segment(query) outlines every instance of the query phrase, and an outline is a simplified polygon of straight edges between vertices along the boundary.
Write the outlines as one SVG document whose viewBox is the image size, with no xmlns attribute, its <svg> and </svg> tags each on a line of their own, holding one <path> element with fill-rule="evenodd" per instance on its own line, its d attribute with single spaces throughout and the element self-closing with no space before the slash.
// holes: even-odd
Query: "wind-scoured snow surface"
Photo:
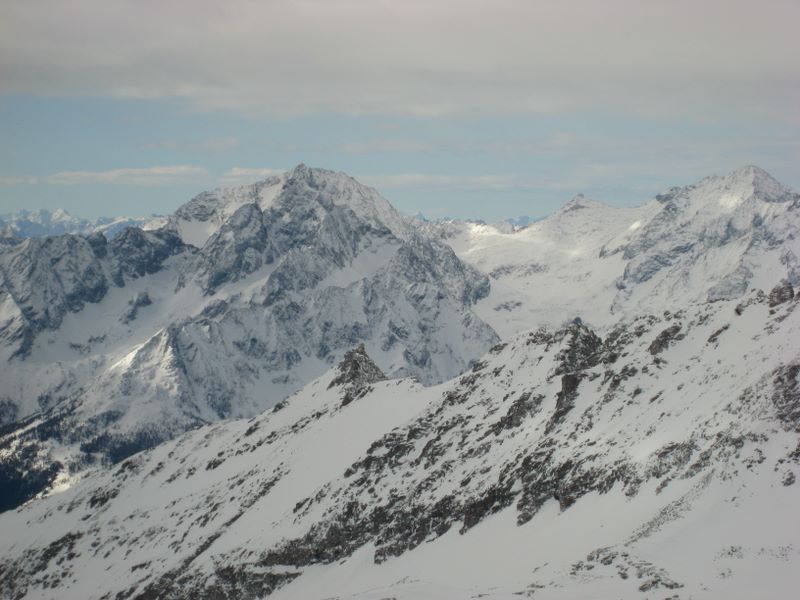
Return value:
<svg viewBox="0 0 800 600">
<path fill-rule="evenodd" d="M 671 310 L 688 302 L 740 297 L 752 288 L 765 288 L 786 277 L 796 286 L 800 284 L 800 194 L 788 189 L 760 168 L 748 165 L 725 176 L 711 176 L 691 186 L 670 189 L 643 206 L 618 209 L 578 196 L 553 215 L 520 230 L 467 222 L 417 223 L 418 227 L 447 241 L 462 259 L 491 276 L 491 293 L 476 306 L 476 312 L 504 338 L 527 328 L 563 323 L 578 317 L 602 329 L 612 325 L 620 319 L 651 311 Z"/>
<path fill-rule="evenodd" d="M 160 230 L 127 229 L 108 241 L 102 234 L 35 237 L 0 245 L 0 424 L 4 428 L 0 450 L 0 511 L 52 485 L 63 486 L 94 463 L 115 462 L 196 426 L 224 419 L 257 415 L 331 368 L 347 350 L 363 342 L 382 370 L 393 376 L 414 376 L 427 385 L 456 376 L 498 340 L 496 333 L 470 310 L 488 291 L 488 278 L 460 261 L 449 247 L 412 229 L 378 193 L 343 174 L 300 166 L 285 174 L 254 185 L 202 194 L 179 209 Z"/>
<path fill-rule="evenodd" d="M 0 592 L 8 598 L 213 598 L 396 599 L 513 598 L 791 598 L 799 585 L 800 523 L 797 518 L 800 467 L 799 302 L 788 282 L 766 293 L 752 292 L 740 300 L 690 304 L 675 312 L 641 316 L 614 327 L 603 339 L 583 324 L 527 332 L 494 347 L 466 375 L 427 389 L 409 379 L 387 380 L 362 347 L 348 353 L 341 364 L 259 418 L 207 426 L 84 479 L 73 488 L 0 515 Z"/>
</svg>

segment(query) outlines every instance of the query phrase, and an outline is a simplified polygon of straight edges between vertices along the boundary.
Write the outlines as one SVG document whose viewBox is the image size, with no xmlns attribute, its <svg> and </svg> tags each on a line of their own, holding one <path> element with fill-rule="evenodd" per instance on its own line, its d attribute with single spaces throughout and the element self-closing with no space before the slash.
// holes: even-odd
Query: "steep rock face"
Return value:
<svg viewBox="0 0 800 600">
<path fill-rule="evenodd" d="M 0 325 L 0 339 L 6 341 L 4 350 L 23 356 L 30 352 L 36 334 L 44 330 L 59 330 L 66 314 L 80 312 L 89 305 L 101 302 L 111 286 L 124 287 L 126 281 L 159 271 L 168 258 L 186 250 L 180 240 L 168 232 L 144 232 L 140 229 L 128 228 L 109 243 L 101 233 L 88 236 L 65 235 L 56 237 L 34 237 L 13 245 L 0 247 L 0 302 L 4 307 Z"/>
<path fill-rule="evenodd" d="M 423 388 L 410 380 L 385 380 L 363 347 L 351 351 L 337 367 L 267 413 L 253 419 L 205 427 L 121 463 L 115 470 L 91 476 L 71 489 L 0 516 L 4 536 L 0 543 L 0 590 L 10 597 L 36 596 L 56 589 L 60 598 L 177 598 L 260 597 L 269 592 L 279 598 L 487 597 L 507 599 L 538 592 L 560 597 L 640 597 L 643 591 L 685 599 L 704 594 L 745 599 L 749 589 L 767 590 L 777 598 L 791 593 L 798 581 L 793 563 L 798 554 L 795 520 L 798 464 L 798 301 L 793 298 L 770 307 L 766 294 L 752 294 L 739 309 L 730 301 L 691 305 L 680 311 L 619 322 L 603 339 L 583 324 L 528 332 L 493 348 L 467 373 L 438 387 Z M 676 325 L 680 332 L 655 354 L 649 349 Z M 356 401 L 345 401 L 352 389 L 360 389 Z"/>
<path fill-rule="evenodd" d="M 380 364 L 389 372 L 412 374 L 429 383 L 451 376 L 467 367 L 468 362 L 496 340 L 493 332 L 468 311 L 472 304 L 488 293 L 488 279 L 462 263 L 448 247 L 414 232 L 384 199 L 346 176 L 303 166 L 247 192 L 217 191 L 214 202 L 230 197 L 258 200 L 254 203 L 242 202 L 203 243 L 198 280 L 206 295 L 213 295 L 228 285 L 251 281 L 243 299 L 267 308 L 259 326 L 270 334 L 258 336 L 261 353 L 272 356 L 289 346 L 295 352 L 278 366 L 310 356 L 329 363 L 354 344 L 368 339 Z M 204 215 L 208 226 L 220 212 L 206 196 L 191 213 Z"/>
<path fill-rule="evenodd" d="M 157 230 L 149 232 L 136 228 L 128 228 L 123 231 L 108 244 L 108 251 L 112 261 L 112 277 L 115 283 L 120 287 L 124 286 L 126 280 L 156 273 L 162 269 L 166 260 L 172 256 L 185 252 L 186 248 L 179 238 L 166 231 Z"/>
<path fill-rule="evenodd" d="M 109 284 L 100 261 L 104 248 L 98 250 L 88 239 L 77 236 L 63 236 L 48 238 L 32 238 L 4 252 L 2 256 L 3 289 L 18 305 L 28 321 L 38 329 L 51 329 L 59 327 L 64 314 L 68 311 L 76 311 L 82 309 L 86 303 L 96 303 L 105 295 Z"/>
<path fill-rule="evenodd" d="M 797 254 L 799 248 L 796 233 L 800 218 L 800 195 L 780 184 L 758 167 L 749 166 L 735 171 L 724 177 L 709 177 L 692 186 L 674 189 L 656 198 L 664 207 L 623 250 L 623 257 L 628 261 L 621 281 L 622 291 L 616 302 L 622 304 L 631 297 L 626 291 L 628 285 L 652 282 L 652 294 L 683 292 L 696 296 L 704 291 L 711 300 L 739 298 L 754 281 L 754 273 L 763 274 L 767 269 L 774 278 L 776 267 L 792 281 L 797 282 L 799 276 Z"/>
<path fill-rule="evenodd" d="M 101 462 L 115 462 L 184 431 L 220 419 L 249 417 L 273 405 L 331 367 L 350 349 L 362 342 L 385 374 L 414 376 L 428 385 L 459 374 L 498 339 L 495 333 L 470 310 L 474 303 L 489 292 L 488 278 L 460 261 L 449 247 L 412 229 L 377 192 L 342 174 L 302 166 L 253 186 L 202 194 L 177 211 L 163 230 L 128 229 L 109 241 L 101 235 L 36 238 L 0 246 L 0 349 L 8 360 L 0 361 L 2 419 L 14 431 L 15 449 L 63 466 L 57 477 L 48 469 L 48 486 Z"/>
</svg>

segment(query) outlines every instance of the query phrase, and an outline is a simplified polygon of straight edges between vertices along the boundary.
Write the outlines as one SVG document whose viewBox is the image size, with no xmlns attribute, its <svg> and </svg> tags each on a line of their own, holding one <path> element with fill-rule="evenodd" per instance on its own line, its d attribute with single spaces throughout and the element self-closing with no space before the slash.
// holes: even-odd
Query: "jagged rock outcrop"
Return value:
<svg viewBox="0 0 800 600">
<path fill-rule="evenodd" d="M 774 307 L 782 303 L 790 301 L 794 298 L 794 290 L 792 285 L 788 280 L 784 280 L 772 289 L 768 297 L 768 302 L 771 307 Z"/>
<path fill-rule="evenodd" d="M 340 386 L 345 390 L 342 400 L 343 407 L 359 397 L 363 397 L 371 390 L 370 384 L 386 380 L 386 376 L 367 354 L 364 345 L 360 344 L 357 348 L 347 352 L 337 368 L 338 373 L 332 380 L 328 387 Z"/>
</svg>

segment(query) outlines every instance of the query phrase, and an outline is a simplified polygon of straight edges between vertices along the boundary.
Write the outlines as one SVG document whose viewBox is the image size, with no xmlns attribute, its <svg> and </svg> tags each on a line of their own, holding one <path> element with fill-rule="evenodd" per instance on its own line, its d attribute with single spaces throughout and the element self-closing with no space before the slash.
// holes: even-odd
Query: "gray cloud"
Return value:
<svg viewBox="0 0 800 600">
<path fill-rule="evenodd" d="M 205 179 L 208 175 L 207 171 L 201 167 L 185 165 L 177 166 L 160 166 L 145 168 L 122 168 L 103 171 L 63 171 L 47 176 L 44 180 L 47 184 L 57 185 L 108 184 L 154 186 L 197 182 Z"/>
<path fill-rule="evenodd" d="M 156 140 L 144 143 L 140 147 L 145 149 L 166 150 L 203 150 L 211 152 L 222 152 L 237 148 L 240 144 L 238 139 L 232 137 L 228 138 L 213 138 L 200 141 L 182 141 L 171 139 Z"/>
<path fill-rule="evenodd" d="M 270 168 L 247 168 L 234 166 L 223 174 L 220 180 L 220 184 L 224 186 L 235 186 L 248 184 L 283 172 L 283 170 Z"/>
<path fill-rule="evenodd" d="M 0 186 L 8 186 L 29 185 L 37 183 L 38 179 L 34 177 L 28 176 L 15 176 L 0 176 Z"/>
<path fill-rule="evenodd" d="M 216 138 L 214 139 L 209 139 L 204 141 L 202 145 L 204 149 L 214 152 L 222 152 L 233 149 L 239 146 L 239 141 L 235 138 Z"/>
<path fill-rule="evenodd" d="M 760 115 L 797 124 L 796 100 L 800 92 L 800 36 L 796 35 L 800 4 L 795 0 L 737 0 L 671 1 L 437 0 L 433 1 L 319 0 L 212 1 L 6 0 L 0 8 L 0 92 L 52 95 L 107 95 L 130 98 L 187 98 L 196 109 L 272 115 L 323 113 L 446 115 L 553 113 L 591 109 L 655 116 L 674 115 L 713 119 L 725 115 Z"/>
<path fill-rule="evenodd" d="M 471 175 L 458 175 L 434 173 L 412 173 L 358 175 L 358 180 L 379 190 L 405 189 L 427 191 L 448 191 L 452 192 L 467 191 L 501 192 L 514 190 L 523 191 L 539 190 L 564 191 L 579 189 L 587 184 L 583 181 L 569 179 L 557 181 L 553 179 L 540 178 L 511 173 Z"/>
<path fill-rule="evenodd" d="M 517 187 L 520 178 L 514 174 L 502 174 L 470 175 L 462 176 L 441 174 L 419 173 L 398 173 L 394 174 L 362 175 L 357 177 L 361 181 L 380 190 L 387 189 L 407 188 L 432 190 L 437 189 L 457 190 L 461 189 L 506 190 Z"/>
</svg>

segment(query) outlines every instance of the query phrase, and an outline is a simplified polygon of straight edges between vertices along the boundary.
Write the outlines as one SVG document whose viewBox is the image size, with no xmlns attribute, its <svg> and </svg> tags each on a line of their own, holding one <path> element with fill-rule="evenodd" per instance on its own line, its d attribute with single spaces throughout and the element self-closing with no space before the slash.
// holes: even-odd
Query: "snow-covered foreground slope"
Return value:
<svg viewBox="0 0 800 600">
<path fill-rule="evenodd" d="M 331 368 L 349 348 L 363 341 L 379 366 L 393 376 L 413 375 L 427 385 L 456 376 L 497 341 L 496 333 L 470 310 L 488 291 L 488 278 L 461 262 L 449 247 L 412 229 L 379 194 L 343 174 L 303 166 L 259 184 L 200 195 L 177 211 L 164 228 L 150 232 L 129 228 L 109 241 L 102 235 L 44 237 L 0 246 L 0 448 L 12 443 L 17 451 L 0 454 L 0 511 L 71 476 L 99 462 L 114 462 L 196 426 L 227 418 L 250 417 L 268 408 Z"/>
<path fill-rule="evenodd" d="M 800 524 L 797 517 L 800 465 L 800 311 L 791 284 L 783 283 L 767 294 L 754 291 L 741 300 L 691 304 L 673 311 L 623 320 L 601 338 L 584 324 L 527 332 L 494 347 L 466 375 L 427 389 L 408 379 L 386 380 L 362 348 L 350 352 L 339 366 L 260 417 L 203 427 L 86 479 L 70 489 L 0 515 L 0 594 L 12 598 L 255 598 L 430 599 L 543 597 L 548 598 L 788 598 L 799 586 Z"/>
<path fill-rule="evenodd" d="M 615 208 L 578 196 L 555 214 L 518 231 L 493 226 L 461 222 L 417 225 L 445 239 L 462 259 L 491 276 L 491 292 L 475 309 L 503 338 L 532 327 L 559 325 L 577 316 L 601 329 L 614 324 L 619 318 L 651 311 L 672 310 L 691 301 L 740 297 L 753 287 L 765 287 L 782 278 L 788 278 L 795 286 L 800 285 L 800 195 L 777 182 L 764 171 L 750 165 L 722 177 L 712 176 L 685 188 L 672 188 L 641 207 Z"/>
</svg>

